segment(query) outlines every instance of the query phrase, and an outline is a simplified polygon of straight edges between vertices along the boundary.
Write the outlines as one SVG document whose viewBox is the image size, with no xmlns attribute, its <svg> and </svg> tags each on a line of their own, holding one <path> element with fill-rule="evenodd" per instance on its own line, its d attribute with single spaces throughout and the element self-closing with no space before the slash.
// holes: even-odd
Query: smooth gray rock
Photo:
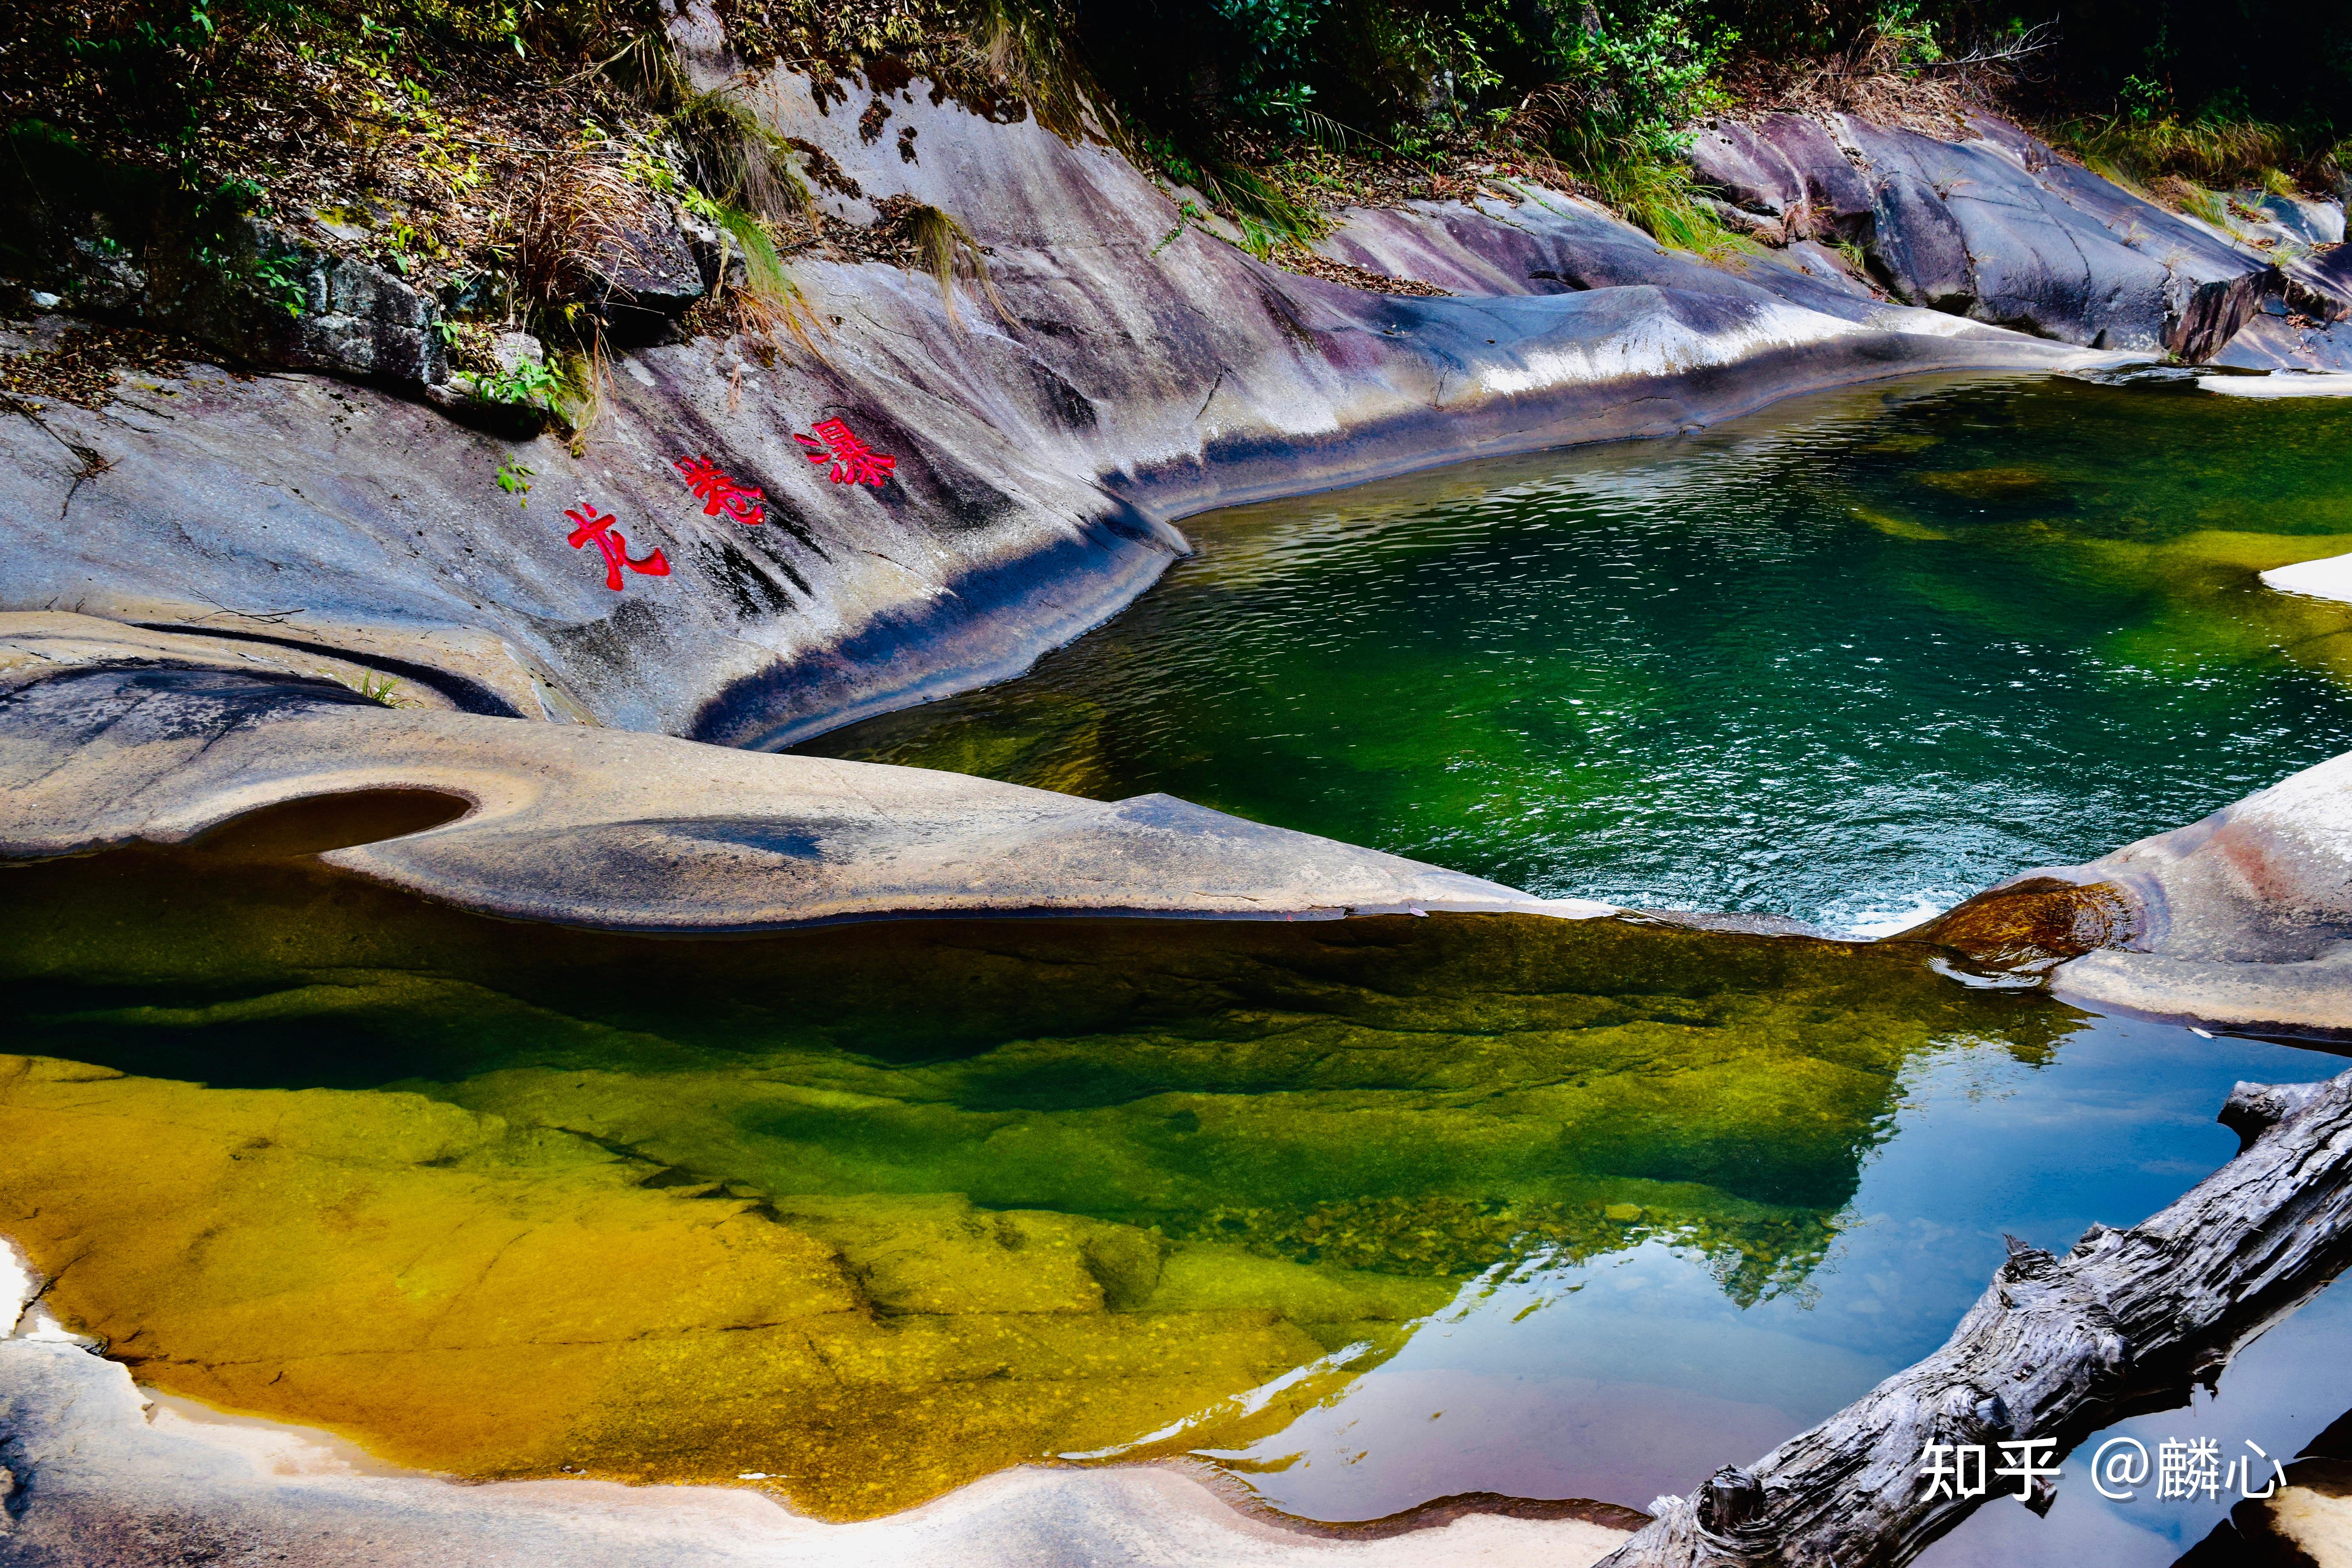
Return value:
<svg viewBox="0 0 2352 1568">
<path fill-rule="evenodd" d="M 2265 311 L 2240 330 L 2211 362 L 2214 365 L 2248 370 L 2352 372 L 2352 324 L 2340 321 L 2323 327 L 2301 327 L 2284 318 Z"/>
<path fill-rule="evenodd" d="M 1913 305 L 1957 314 L 1966 313 L 1978 299 L 1977 280 L 1968 242 L 1959 224 L 1930 184 L 1906 168 L 1885 170 L 1876 187 L 1874 232 L 1865 253 L 1897 297 Z"/>
<path fill-rule="evenodd" d="M 1511 292 L 1448 300 L 1381 296 L 1274 268 L 1178 223 L 1173 205 L 1111 149 L 973 114 L 917 84 L 896 95 L 895 121 L 919 127 L 919 163 L 857 136 L 857 105 L 817 107 L 804 77 L 768 72 L 748 99 L 780 131 L 826 149 L 866 195 L 822 196 L 846 214 L 902 193 L 954 212 L 985 246 L 1005 317 L 964 281 L 951 317 L 934 279 L 877 264 L 799 261 L 818 353 L 788 343 L 772 367 L 741 342 L 673 343 L 619 353 L 581 456 L 553 439 L 501 440 L 367 388 L 199 373 L 174 395 L 96 416 L 67 405 L 0 426 L 0 609 L 64 609 L 436 668 L 502 694 L 471 707 L 779 747 L 843 722 L 1013 675 L 1125 605 L 1186 545 L 1173 521 L 1206 508 L 1378 477 L 1468 457 L 1677 431 L 1798 392 L 1919 369 L 2064 367 L 2080 357 L 2053 344 L 1857 300 L 1845 289 L 1760 263 L 1740 275 L 1669 256 L 1614 220 L 1455 209 L 1456 253 L 1492 273 L 1515 263 Z M 635 555 L 659 547 L 671 572 L 610 590 L 593 549 L 572 549 L 564 510 L 585 500 L 615 518 Z M 793 437 L 834 416 L 898 464 L 884 486 L 836 485 Z M 674 465 L 701 456 L 765 497 L 759 528 L 709 515 Z M 528 510 L 494 481 L 504 462 L 535 468 Z M 1589 286 L 1529 293 L 1547 258 Z M 72 445 L 110 465 L 87 476 Z"/>
<path fill-rule="evenodd" d="M 1958 228 L 1970 266 L 1970 294 L 1964 308 L 1969 317 L 2067 341 L 2153 353 L 2166 347 L 2168 275 L 2163 266 L 2115 239 L 2101 225 L 2044 194 L 2030 175 L 1980 143 L 1950 144 L 1904 129 L 1883 129 L 1846 116 L 1844 131 L 1878 174 L 1909 175 L 1908 194 L 1915 200 L 1935 199 Z"/>
<path fill-rule="evenodd" d="M 2097 1005 L 2241 1029 L 2336 1036 L 2352 1035 L 2352 753 L 2307 769 L 2189 826 L 2143 839 L 2084 865 L 2030 870 L 1979 896 L 1991 901 L 2008 889 L 2039 882 L 2105 889 L 2110 905 L 2101 945 L 2051 970 L 2051 984 L 2057 994 Z"/>
<path fill-rule="evenodd" d="M 2284 265 L 2286 303 L 2319 321 L 2334 322 L 2352 316 L 2352 247 L 2339 245 L 2293 259 Z"/>
<path fill-rule="evenodd" d="M 365 790 L 432 790 L 473 804 L 461 819 L 418 834 L 330 852 L 329 863 L 481 914 L 652 933 L 749 931 L 897 914 L 1078 914 L 1284 919 L 1448 910 L 1598 916 L 1610 907 L 1579 900 L 1548 902 L 1473 877 L 1223 815 L 1160 795 L 1107 804 L 942 772 L 751 752 L 667 738 L 440 711 L 389 710 L 340 685 L 238 668 L 190 666 L 184 643 L 151 662 L 24 660 L 0 673 L 0 860 L 49 858 L 134 842 L 177 844 L 236 816 L 284 802 Z M 49 616 L 9 640 L 36 648 L 70 628 Z"/>
<path fill-rule="evenodd" d="M 2076 343 L 2203 360 L 2216 353 L 2280 284 L 2267 257 L 2141 200 L 2057 156 L 2047 145 L 1997 118 L 1978 116 L 1968 141 L 1954 142 L 1843 114 L 1829 127 L 1796 115 L 1770 117 L 1758 128 L 1716 127 L 1695 142 L 1690 160 L 1702 179 L 1768 211 L 1792 212 L 1799 203 L 1834 220 L 1824 230 L 1859 241 L 1895 295 L 1907 302 Z"/>
<path fill-rule="evenodd" d="M 1757 255 L 1735 254 L 1714 265 L 1660 246 L 1645 233 L 1576 197 L 1535 186 L 1517 186 L 1524 199 L 1516 204 L 1489 196 L 1469 203 L 1416 202 L 1397 209 L 1350 209 L 1318 248 L 1333 258 L 1376 271 L 1434 284 L 1465 295 L 1552 294 L 1647 287 L 1747 303 L 1763 310 L 1783 303 L 1864 326 L 1914 334 L 1944 334 L 1955 329 L 1923 313 L 1895 310 L 1851 275 L 1827 248 L 1802 239 Z M 2000 340 L 1980 331 L 1974 334 L 1988 343 Z"/>
<path fill-rule="evenodd" d="M 1871 187 L 1819 121 L 1794 113 L 1771 113 L 1751 125 L 1729 120 L 1696 128 L 1687 157 L 1704 187 L 1719 192 L 1739 206 L 1782 220 L 1787 237 L 1866 240 L 1874 226 L 1875 206 Z"/>
<path fill-rule="evenodd" d="M 1808 211 L 1812 237 L 1864 241 L 1875 226 L 1873 192 L 1853 163 L 1818 121 L 1807 116 L 1779 112 L 1762 118 L 1756 130 L 1764 143 L 1779 154 L 1797 180 L 1797 194 Z"/>
<path fill-rule="evenodd" d="M 1717 193 L 1740 207 L 1777 218 L 1784 217 L 1801 195 L 1801 184 L 1780 153 L 1745 123 L 1724 120 L 1694 127 L 1686 157 L 1704 189 Z"/>
</svg>

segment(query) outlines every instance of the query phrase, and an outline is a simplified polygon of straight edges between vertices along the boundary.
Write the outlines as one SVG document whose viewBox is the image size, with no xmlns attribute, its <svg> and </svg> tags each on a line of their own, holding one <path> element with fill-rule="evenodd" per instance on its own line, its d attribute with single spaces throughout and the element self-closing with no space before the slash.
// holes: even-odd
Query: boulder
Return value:
<svg viewBox="0 0 2352 1568">
<path fill-rule="evenodd" d="M 1739 207 L 1779 219 L 1789 236 L 1861 240 L 1869 235 L 1874 217 L 1871 189 L 1820 122 L 1807 116 L 1776 112 L 1752 125 L 1723 121 L 1697 130 L 1686 155 L 1703 185 L 1723 195 Z"/>
<path fill-rule="evenodd" d="M 265 216 L 224 210 L 218 199 L 194 197 L 154 172 L 104 164 L 68 142 L 20 127 L 0 150 L 0 268 L 62 297 L 79 312 L 193 336 L 242 362 L 276 368 L 310 370 L 418 388 L 445 380 L 446 364 L 437 303 L 383 268 L 322 249 Z"/>
<path fill-rule="evenodd" d="M 2097 1005 L 2257 1032 L 2352 1036 L 2352 753 L 2314 766 L 2189 826 L 2138 841 L 2090 863 L 2029 871 L 1895 939 L 1944 942 L 1995 967 L 2047 971 L 2054 992 Z"/>
<path fill-rule="evenodd" d="M 2265 302 L 2266 309 L 2239 331 L 2210 362 L 2218 366 L 2242 370 L 2339 373 L 2352 371 L 2352 322 L 2305 325 L 2298 323 L 2282 308 L 2273 312 L 2270 308 L 2281 304 L 2275 298 Z"/>
<path fill-rule="evenodd" d="M 600 250 L 593 264 L 603 284 L 592 305 L 606 321 L 608 331 L 625 342 L 647 341 L 706 294 L 705 277 L 686 235 L 664 216 L 651 216 L 618 235 Z"/>
<path fill-rule="evenodd" d="M 1756 130 L 1741 122 L 1727 121 L 1696 127 L 1685 155 L 1703 188 L 1717 192 L 1740 207 L 1777 218 L 1783 217 L 1802 196 L 1802 184 L 1780 153 L 1763 139 Z"/>
<path fill-rule="evenodd" d="M 292 280 L 289 291 L 263 291 L 258 299 L 233 288 L 192 290 L 176 300 L 152 301 L 148 313 L 160 323 L 219 344 L 249 362 L 292 369 L 319 369 L 350 376 L 425 387 L 447 378 L 446 347 L 438 331 L 440 313 L 436 301 L 380 267 L 318 250 L 262 222 L 247 219 L 248 247 L 257 267 L 268 263 Z"/>
<path fill-rule="evenodd" d="M 1731 257 L 1720 265 L 1662 246 L 1650 235 L 1575 196 L 1524 184 L 1517 205 L 1488 195 L 1471 202 L 1413 202 L 1402 208 L 1349 209 L 1317 248 L 1326 256 L 1385 275 L 1430 283 L 1459 295 L 1556 294 L 1650 286 L 1767 306 L 1779 302 L 1853 321 L 1926 331 L 1927 322 L 1899 322 L 1830 252 L 1799 239 L 1786 250 Z"/>
<path fill-rule="evenodd" d="M 2059 158 L 2046 145 L 1997 119 L 1978 117 L 1971 140 L 1955 143 L 1847 116 L 1838 117 L 1839 133 L 1873 173 L 1877 220 L 1870 248 L 1874 262 L 1903 298 L 2072 342 L 2142 353 L 2168 352 L 2194 362 L 2209 358 L 2251 317 L 2277 278 L 2270 263 Z"/>
<path fill-rule="evenodd" d="M 2352 317 L 2352 246 L 2338 245 L 2292 259 L 2283 267 L 2286 304 L 2317 321 L 2331 322 Z"/>
<path fill-rule="evenodd" d="M 1813 237 L 1866 241 L 1874 227 L 1875 206 L 1871 188 L 1849 158 L 1818 121 L 1807 116 L 1781 113 L 1765 116 L 1756 128 L 1762 142 L 1780 156 L 1796 178 L 1798 192 L 1810 217 L 1807 226 Z"/>
<path fill-rule="evenodd" d="M 1906 304 L 1966 315 L 1979 294 L 1968 242 L 1958 224 L 1929 183 L 1905 168 L 1885 171 L 1876 187 L 1874 231 L 1864 251 L 1874 269 Z"/>
</svg>

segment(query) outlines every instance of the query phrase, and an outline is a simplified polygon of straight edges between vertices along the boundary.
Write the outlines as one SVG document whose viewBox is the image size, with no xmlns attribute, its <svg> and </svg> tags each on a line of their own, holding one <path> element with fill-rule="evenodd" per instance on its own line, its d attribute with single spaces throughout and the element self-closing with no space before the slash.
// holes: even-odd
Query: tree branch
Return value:
<svg viewBox="0 0 2352 1568">
<path fill-rule="evenodd" d="M 2352 1257 L 2352 1071 L 2325 1083 L 2275 1087 L 2240 1083 L 2219 1116 L 2244 1141 L 2240 1155 L 2170 1206 L 2128 1231 L 2094 1225 L 2063 1260 L 2014 1240 L 1991 1285 L 1941 1349 L 1745 1469 L 1727 1467 L 1687 1499 L 1675 1499 L 1600 1568 L 1674 1568 L 1758 1563 L 1809 1568 L 1899 1568 L 1993 1497 L 2014 1494 L 2024 1478 L 1995 1482 L 1984 1497 L 1929 1486 L 1921 1463 L 1929 1445 L 1984 1445 L 1995 1467 L 2017 1460 L 1997 1445 L 2037 1438 L 2033 1464 L 2049 1471 L 2085 1436 L 2127 1415 L 2181 1405 L 2194 1382 L 2211 1385 L 2236 1351 L 2318 1292 Z M 2056 1497 L 2054 1481 L 2035 1479 L 2026 1505 L 2043 1514 Z"/>
</svg>

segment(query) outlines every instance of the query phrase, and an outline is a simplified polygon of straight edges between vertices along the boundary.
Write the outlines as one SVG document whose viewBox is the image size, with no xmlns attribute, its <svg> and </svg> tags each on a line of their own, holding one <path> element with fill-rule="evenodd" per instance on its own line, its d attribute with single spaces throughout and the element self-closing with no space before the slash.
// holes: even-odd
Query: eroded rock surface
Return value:
<svg viewBox="0 0 2352 1568">
<path fill-rule="evenodd" d="M 1606 905 L 1547 902 L 1472 877 L 1223 815 L 1160 795 L 1107 804 L 947 773 L 741 752 L 673 739 L 441 711 L 391 710 L 331 680 L 271 678 L 224 652 L 213 668 L 191 668 L 187 638 L 142 661 L 20 664 L 0 694 L 0 858 L 37 858 L 132 841 L 176 843 L 247 812 L 315 796 L 365 791 L 435 791 L 474 803 L 464 819 L 420 835 L 334 851 L 336 865 L 481 912 L 622 931 L 759 930 L 882 914 L 1096 912 L 1267 918 L 1442 909 L 1606 913 Z M 56 652 L 61 643 L 18 629 L 16 644 Z M 48 616 L 30 630 L 55 633 L 74 617 Z"/>
<path fill-rule="evenodd" d="M 1108 147 L 974 113 L 920 81 L 878 83 L 820 102 L 806 77 L 774 69 L 753 76 L 743 100 L 825 171 L 815 199 L 837 218 L 868 224 L 898 196 L 940 206 L 974 235 L 1002 309 L 967 277 L 949 301 L 931 278 L 877 263 L 796 258 L 815 344 L 765 363 L 744 342 L 676 342 L 616 352 L 604 408 L 577 458 L 552 437 L 503 441 L 371 385 L 296 376 L 242 381 L 206 368 L 95 414 L 62 404 L 0 424 L 0 608 L 59 609 L 442 669 L 456 646 L 498 699 L 459 704 L 762 747 L 1011 674 L 1118 610 L 1187 546 L 1173 522 L 1199 510 L 1482 455 L 1681 430 L 1800 391 L 1916 369 L 2054 367 L 2080 361 L 2068 347 L 1877 300 L 1823 249 L 1806 266 L 1708 267 L 1559 196 L 1366 217 L 1343 231 L 1368 258 L 1399 244 L 1445 253 L 1463 298 L 1382 296 L 1271 268 L 1183 221 L 1171 197 Z M 898 462 L 885 486 L 835 484 L 793 437 L 832 417 Z M 614 517 L 634 556 L 660 548 L 668 576 L 626 575 L 617 595 L 563 512 L 583 501 Z M 360 323 L 393 319 L 354 296 L 340 307 L 352 348 L 315 361 L 350 375 L 415 384 Z M 709 513 L 675 468 L 701 456 L 765 497 L 759 527 Z M 673 255 L 629 286 L 667 310 L 698 286 Z M 736 62 L 695 51 L 690 20 L 679 23 L 699 86 L 736 81 Z M 913 140 L 861 137 L 860 116 L 879 104 Z M 495 481 L 502 464 L 534 469 L 527 509 Z"/>
<path fill-rule="evenodd" d="M 2065 159 L 2032 135 L 1990 114 L 1975 114 L 1957 141 L 1845 114 L 1820 118 L 1783 113 L 1700 127 L 1687 155 L 1704 187 L 1719 195 L 1725 218 L 1778 247 L 1814 237 L 1860 246 L 1876 279 L 1905 302 L 2068 342 L 2252 369 L 2333 369 L 2352 363 L 2352 337 L 2337 330 L 2344 214 L 2340 205 L 2245 192 L 2231 198 L 2230 221 L 2221 226 L 2164 209 Z"/>
<path fill-rule="evenodd" d="M 2241 1028 L 2335 1033 L 2352 1031 L 2352 755 L 2316 765 L 2188 826 L 2148 837 L 2084 865 L 2026 872 L 1904 936 L 1948 942 L 1998 965 L 2046 967 L 2057 992 L 2089 1003 Z"/>
</svg>

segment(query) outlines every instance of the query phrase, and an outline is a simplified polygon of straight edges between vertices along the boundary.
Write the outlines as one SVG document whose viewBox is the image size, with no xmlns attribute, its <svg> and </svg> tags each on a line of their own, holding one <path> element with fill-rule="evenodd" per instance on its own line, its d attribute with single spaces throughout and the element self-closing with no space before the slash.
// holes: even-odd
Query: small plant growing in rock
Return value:
<svg viewBox="0 0 2352 1568">
<path fill-rule="evenodd" d="M 290 316 L 299 318 L 308 299 L 300 277 L 300 258 L 296 253 L 278 256 L 264 256 L 256 261 L 253 276 L 275 303 L 282 306 Z"/>
<path fill-rule="evenodd" d="M 363 677 L 356 689 L 367 700 L 390 709 L 402 709 L 412 705 L 398 693 L 398 680 L 388 675 L 372 672 Z"/>
<path fill-rule="evenodd" d="M 527 510 L 529 494 L 535 470 L 520 462 L 511 454 L 502 463 L 496 475 L 496 482 L 500 489 L 518 499 L 519 508 Z"/>
<path fill-rule="evenodd" d="M 549 408 L 561 387 L 560 379 L 541 362 L 527 358 L 517 358 L 509 369 L 479 375 L 475 380 L 475 395 L 480 401 L 515 407 Z"/>
</svg>

